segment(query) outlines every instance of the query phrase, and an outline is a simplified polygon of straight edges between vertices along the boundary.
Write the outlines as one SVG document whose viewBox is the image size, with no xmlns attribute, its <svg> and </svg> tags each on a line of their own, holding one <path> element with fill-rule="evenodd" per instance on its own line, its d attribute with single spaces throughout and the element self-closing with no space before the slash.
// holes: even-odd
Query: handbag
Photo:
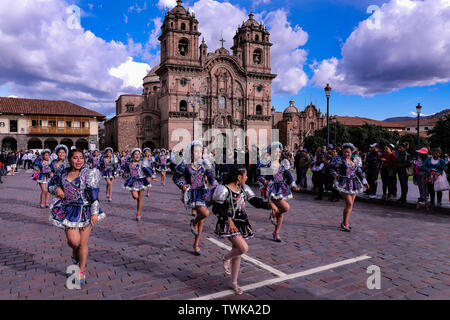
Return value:
<svg viewBox="0 0 450 320">
<path fill-rule="evenodd" d="M 445 172 L 444 172 L 435 180 L 434 185 L 434 189 L 436 192 L 440 192 L 450 190 L 450 186 L 448 180 L 447 182 L 447 177 Z"/>
<path fill-rule="evenodd" d="M 407 167 L 406 166 L 405 172 L 406 170 L 406 175 L 408 176 L 412 176 L 414 173 L 414 169 L 412 165 Z"/>
<path fill-rule="evenodd" d="M 40 171 L 38 171 L 34 173 L 32 179 L 33 180 L 37 180 L 37 179 L 39 172 Z"/>
</svg>

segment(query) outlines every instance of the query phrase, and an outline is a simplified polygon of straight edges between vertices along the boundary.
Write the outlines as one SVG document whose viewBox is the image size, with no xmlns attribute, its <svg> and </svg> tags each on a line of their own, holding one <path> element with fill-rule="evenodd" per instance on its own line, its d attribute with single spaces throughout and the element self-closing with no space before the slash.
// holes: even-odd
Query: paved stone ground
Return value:
<svg viewBox="0 0 450 320">
<path fill-rule="evenodd" d="M 169 177 L 165 188 L 155 182 L 149 198 L 144 198 L 143 219 L 139 224 L 135 220 L 135 202 L 120 185 L 121 180 L 115 181 L 112 204 L 104 201 L 104 182 L 101 191 L 101 204 L 108 218 L 97 225 L 91 234 L 87 273 L 88 284 L 80 290 L 69 290 L 65 287 L 66 277 L 65 270 L 70 264 L 71 251 L 66 244 L 64 232 L 48 223 L 48 209 L 39 209 L 39 188 L 24 171 L 15 177 L 4 177 L 5 184 L 0 185 L 0 299 L 188 299 L 210 294 L 228 289 L 228 279 L 223 273 L 220 260 L 225 251 L 205 238 L 212 237 L 216 219 L 213 215 L 206 220 L 202 245 L 203 256 L 195 257 L 192 253 L 193 237 L 190 233 L 188 223 L 191 217 L 181 205 L 179 192 Z M 271 240 L 272 227 L 268 220 L 268 212 L 249 207 L 248 211 L 257 237 L 249 242 L 250 248 L 248 255 L 283 272 L 289 274 L 368 254 L 371 259 L 249 291 L 240 297 L 231 296 L 226 299 L 450 299 L 450 216 L 358 202 L 355 206 L 351 221 L 354 228 L 350 234 L 338 230 L 344 203 L 315 202 L 312 195 L 296 194 L 282 231 L 283 243 L 279 244 Z M 271 273 L 248 262 L 242 262 L 240 285 L 246 285 L 274 278 Z M 370 264 L 381 267 L 381 290 L 368 290 L 366 284 L 369 275 L 365 272 Z"/>
</svg>

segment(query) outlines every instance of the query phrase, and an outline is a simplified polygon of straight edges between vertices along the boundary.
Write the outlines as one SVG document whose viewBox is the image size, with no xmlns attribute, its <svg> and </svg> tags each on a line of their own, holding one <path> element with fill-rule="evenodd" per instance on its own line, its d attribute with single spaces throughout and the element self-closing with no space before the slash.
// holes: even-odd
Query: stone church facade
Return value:
<svg viewBox="0 0 450 320">
<path fill-rule="evenodd" d="M 239 27 L 233 40 L 232 54 L 222 46 L 213 53 L 209 52 L 204 40 L 200 42 L 199 22 L 194 15 L 184 8 L 180 0 L 174 8 L 166 14 L 159 39 L 161 46 L 161 58 L 160 65 L 154 67 L 144 79 L 142 95 L 121 95 L 116 102 L 116 116 L 105 123 L 105 146 L 111 146 L 117 150 L 130 150 L 134 147 L 167 148 L 172 149 L 181 142 L 182 137 L 173 141 L 173 132 L 178 129 L 183 129 L 192 136 L 195 121 L 195 133 L 199 132 L 200 128 L 205 132 L 210 129 L 233 130 L 241 129 L 245 131 L 253 129 L 259 133 L 257 144 L 262 137 L 269 142 L 272 134 L 271 93 L 272 80 L 277 76 L 271 73 L 270 58 L 270 35 L 266 27 L 258 23 L 250 13 L 248 20 Z M 218 136 L 210 139 L 224 139 Z M 235 145 L 240 141 L 233 141 Z"/>
<path fill-rule="evenodd" d="M 326 126 L 326 115 L 323 115 L 317 107 L 311 103 L 305 107 L 304 111 L 300 111 L 295 105 L 295 101 L 291 100 L 288 108 L 285 109 L 283 113 L 277 113 L 275 116 L 275 128 L 279 130 L 280 142 L 290 150 L 295 150 L 304 143 L 305 138 L 314 134 L 314 131 L 319 130 Z"/>
</svg>

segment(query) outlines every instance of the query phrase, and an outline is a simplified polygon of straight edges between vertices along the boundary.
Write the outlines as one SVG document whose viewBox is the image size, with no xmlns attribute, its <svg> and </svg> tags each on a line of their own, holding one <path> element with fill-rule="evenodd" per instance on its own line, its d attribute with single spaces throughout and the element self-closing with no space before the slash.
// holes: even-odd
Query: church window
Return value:
<svg viewBox="0 0 450 320">
<path fill-rule="evenodd" d="M 263 86 L 262 85 L 258 85 L 257 87 L 257 91 L 260 92 L 263 90 Z"/>
<path fill-rule="evenodd" d="M 185 23 L 181 23 L 181 30 L 184 30 L 182 31 L 186 30 L 186 24 Z"/>
<path fill-rule="evenodd" d="M 130 104 L 127 104 L 126 106 L 127 112 L 134 112 L 134 105 Z"/>
<path fill-rule="evenodd" d="M 226 109 L 226 98 L 224 96 L 220 96 L 219 101 L 219 108 L 222 109 Z"/>
<path fill-rule="evenodd" d="M 255 41 L 259 41 L 259 35 L 255 35 Z"/>
<path fill-rule="evenodd" d="M 182 78 L 180 81 L 181 86 L 184 86 L 182 87 L 186 86 L 187 82 L 187 79 L 186 78 Z"/>
<path fill-rule="evenodd" d="M 310 130 L 315 130 L 315 124 L 314 123 L 310 123 Z"/>
<path fill-rule="evenodd" d="M 262 115 L 262 106 L 261 105 L 257 105 L 256 108 L 256 115 Z"/>
<path fill-rule="evenodd" d="M 181 100 L 183 101 L 180 101 L 180 112 L 187 112 L 187 102 L 185 100 Z"/>
<path fill-rule="evenodd" d="M 188 49 L 189 43 L 187 39 L 182 39 L 179 41 L 178 48 L 178 54 L 182 56 L 186 56 L 188 53 Z"/>
<path fill-rule="evenodd" d="M 144 122 L 145 128 L 145 129 L 149 130 L 147 129 L 151 129 L 151 119 L 150 117 L 146 117 Z"/>
<path fill-rule="evenodd" d="M 260 49 L 256 49 L 258 50 L 255 50 L 253 56 L 253 60 L 255 64 L 261 64 L 262 60 L 262 54 Z"/>
</svg>

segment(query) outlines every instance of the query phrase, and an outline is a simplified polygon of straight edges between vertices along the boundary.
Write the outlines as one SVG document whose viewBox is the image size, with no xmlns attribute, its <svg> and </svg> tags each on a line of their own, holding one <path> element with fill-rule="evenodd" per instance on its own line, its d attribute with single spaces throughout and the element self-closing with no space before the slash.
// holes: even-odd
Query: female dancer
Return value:
<svg viewBox="0 0 450 320">
<path fill-rule="evenodd" d="M 293 198 L 290 188 L 291 188 L 295 191 L 299 191 L 290 171 L 291 167 L 288 159 L 282 159 L 282 147 L 281 143 L 276 142 L 267 148 L 267 157 L 268 161 L 262 161 L 259 166 L 259 176 L 258 180 L 260 184 L 262 194 L 265 194 L 271 208 L 270 221 L 275 226 L 275 230 L 272 235 L 274 240 L 277 242 L 283 242 L 279 235 L 284 218 L 284 215 L 291 209 L 287 201 Z"/>
<path fill-rule="evenodd" d="M 56 196 L 52 202 L 49 220 L 52 224 L 65 230 L 66 235 L 69 245 L 72 249 L 72 263 L 79 264 L 80 270 L 80 284 L 86 284 L 85 270 L 88 253 L 88 242 L 90 233 L 94 224 L 106 217 L 99 205 L 98 195 L 101 176 L 99 171 L 85 168 L 84 166 L 85 162 L 82 152 L 78 148 L 70 151 L 68 158 L 69 166 L 59 175 L 55 175 L 50 182 L 48 188 L 49 192 Z"/>
<path fill-rule="evenodd" d="M 241 255 L 245 254 L 248 250 L 248 245 L 245 241 L 255 237 L 247 215 L 245 211 L 245 202 L 247 201 L 256 208 L 270 209 L 269 205 L 263 199 L 256 197 L 250 187 L 246 185 L 247 177 L 247 171 L 244 165 L 232 165 L 229 172 L 227 184 L 220 185 L 216 188 L 212 198 L 213 204 L 212 209 L 218 220 L 216 226 L 215 233 L 217 236 L 229 239 L 232 244 L 232 250 L 222 258 L 224 273 L 231 276 L 231 287 L 238 296 L 244 293 L 237 283 L 240 267 Z M 231 261 L 231 269 L 230 266 L 230 259 Z"/>
<path fill-rule="evenodd" d="M 49 208 L 49 194 L 47 190 L 47 185 L 53 176 L 50 158 L 51 151 L 48 148 L 42 151 L 41 157 L 37 158 L 34 163 L 34 168 L 36 172 L 33 179 L 35 179 L 40 186 L 41 190 L 40 201 L 40 208 Z"/>
<path fill-rule="evenodd" d="M 199 243 L 203 228 L 204 219 L 208 217 L 210 213 L 206 206 L 212 195 L 212 191 L 206 187 L 205 178 L 206 176 L 210 186 L 217 186 L 217 183 L 211 164 L 202 160 L 203 150 L 203 145 L 197 141 L 193 141 L 188 148 L 188 154 L 190 154 L 192 161 L 191 165 L 183 161 L 176 167 L 173 178 L 174 183 L 183 191 L 183 200 L 187 208 L 196 209 L 197 214 L 195 219 L 191 221 L 191 232 L 195 235 L 194 248 L 194 253 L 197 257 L 202 254 L 199 248 Z"/>
<path fill-rule="evenodd" d="M 152 176 L 155 170 L 155 161 L 153 156 L 152 155 L 151 150 L 150 148 L 146 148 L 143 150 L 144 156 L 143 154 L 142 162 L 144 169 L 152 173 Z M 157 180 L 152 178 L 151 180 L 150 178 L 150 183 L 147 189 L 146 193 L 146 197 L 149 197 L 150 191 L 152 186 L 151 181 L 152 180 L 157 181 Z"/>
<path fill-rule="evenodd" d="M 61 174 L 64 169 L 68 167 L 67 154 L 68 156 L 68 148 L 64 145 L 59 145 L 55 148 L 55 152 L 57 156 L 57 158 L 51 164 L 51 168 L 53 175 L 57 175 Z"/>
<path fill-rule="evenodd" d="M 96 150 L 92 153 L 94 154 L 89 158 L 88 163 L 90 169 L 98 169 L 99 167 L 99 163 L 100 159 L 99 152 L 100 151 Z"/>
<path fill-rule="evenodd" d="M 349 220 L 353 207 L 356 195 L 364 190 L 363 185 L 369 190 L 369 186 L 363 175 L 361 167 L 356 163 L 354 161 L 352 154 L 355 149 L 352 143 L 346 143 L 342 145 L 343 151 L 343 156 L 333 158 L 330 168 L 331 174 L 335 177 L 334 188 L 340 192 L 345 202 L 345 207 L 343 213 L 343 220 L 340 227 L 343 231 L 350 232 L 352 228 L 349 224 Z"/>
<path fill-rule="evenodd" d="M 101 158 L 99 167 L 103 177 L 106 181 L 107 184 L 106 189 L 106 195 L 108 202 L 112 202 L 112 185 L 117 176 L 118 164 L 116 158 L 113 154 L 113 149 L 108 147 L 104 151 L 104 153 Z"/>
<path fill-rule="evenodd" d="M 166 150 L 164 149 L 162 149 L 160 154 L 159 155 L 156 159 L 157 165 L 157 172 L 158 170 L 161 174 L 161 182 L 163 186 L 165 186 L 166 174 L 169 169 L 170 161 L 169 156 L 166 155 Z"/>
<path fill-rule="evenodd" d="M 137 210 L 136 221 L 140 222 L 141 216 L 142 202 L 144 191 L 151 186 L 149 179 L 154 178 L 154 173 L 148 167 L 144 167 L 143 160 L 141 160 L 141 155 L 142 151 L 138 148 L 136 148 L 131 151 L 131 157 L 130 161 L 125 163 L 124 170 L 124 177 L 126 180 L 124 184 L 124 188 L 130 191 L 133 199 L 137 201 Z"/>
</svg>

